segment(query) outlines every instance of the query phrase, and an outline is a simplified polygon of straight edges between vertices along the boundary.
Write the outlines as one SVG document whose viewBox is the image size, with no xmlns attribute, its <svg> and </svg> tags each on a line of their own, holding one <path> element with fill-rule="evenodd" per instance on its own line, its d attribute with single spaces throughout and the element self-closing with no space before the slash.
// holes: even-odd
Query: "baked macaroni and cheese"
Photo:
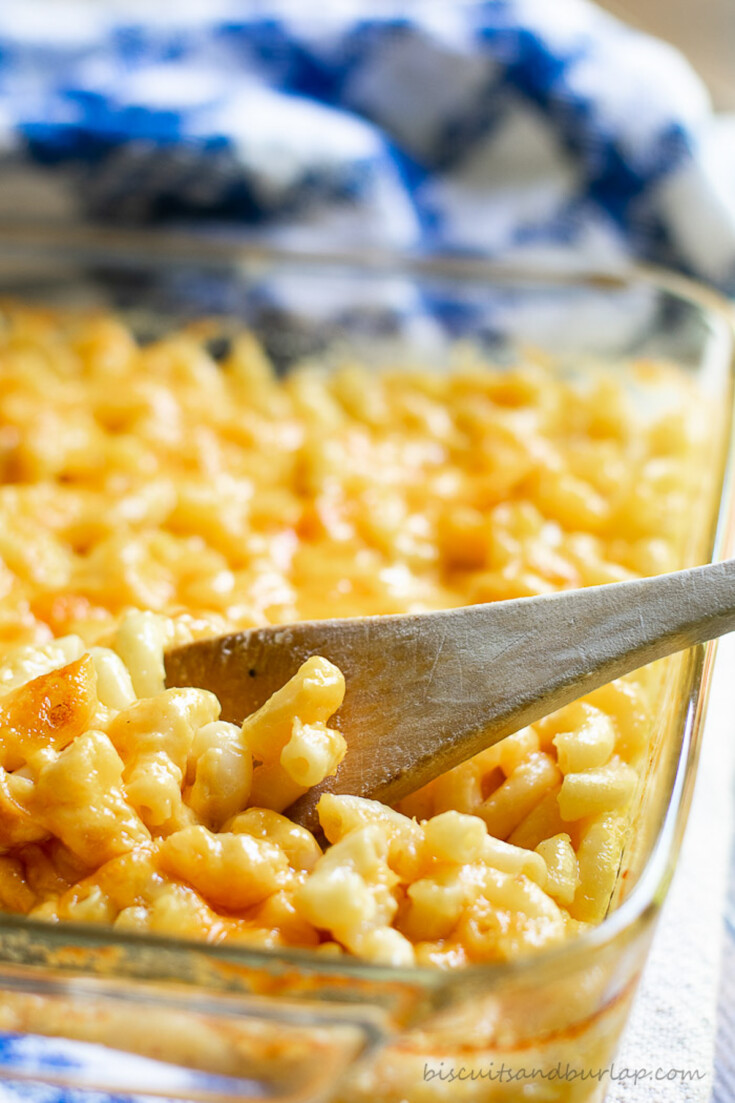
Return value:
<svg viewBox="0 0 735 1103">
<path fill-rule="evenodd" d="M 691 519 L 708 445 L 707 410 L 684 374 L 666 365 L 640 362 L 615 375 L 599 370 L 582 383 L 563 377 L 533 353 L 511 370 L 493 371 L 476 350 L 457 347 L 451 371 L 305 364 L 278 379 L 253 337 L 243 333 L 220 364 L 207 351 L 205 326 L 193 327 L 141 348 L 123 322 L 106 315 L 75 316 L 6 304 L 0 319 L 0 908 L 48 920 L 111 924 L 120 929 L 358 956 L 386 964 L 452 966 L 509 959 L 559 942 L 603 917 L 608 907 L 653 726 L 662 679 L 660 666 L 621 679 L 497 744 L 392 808 L 352 796 L 322 796 L 318 811 L 328 848 L 281 814 L 293 800 L 336 770 L 350 743 L 334 720 L 345 690 L 342 673 L 325 659 L 313 658 L 241 727 L 221 721 L 219 701 L 208 691 L 164 688 L 163 652 L 175 643 L 235 629 L 321 617 L 431 610 L 627 579 L 676 568 L 691 560 Z"/>
</svg>

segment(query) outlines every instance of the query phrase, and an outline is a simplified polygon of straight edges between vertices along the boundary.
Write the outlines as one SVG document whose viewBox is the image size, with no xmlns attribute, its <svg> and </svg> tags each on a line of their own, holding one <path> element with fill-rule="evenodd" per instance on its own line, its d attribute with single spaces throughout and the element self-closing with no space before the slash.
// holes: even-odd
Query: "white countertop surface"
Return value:
<svg viewBox="0 0 735 1103">
<path fill-rule="evenodd" d="M 663 1070 L 660 1076 L 672 1070 L 685 1070 L 694 1074 L 691 1080 L 620 1079 L 608 1090 L 607 1103 L 705 1103 L 712 1094 L 718 998 L 723 942 L 723 919 L 735 818 L 733 783 L 735 775 L 735 635 L 723 639 L 719 645 L 694 797 L 681 854 L 615 1069 Z"/>
</svg>

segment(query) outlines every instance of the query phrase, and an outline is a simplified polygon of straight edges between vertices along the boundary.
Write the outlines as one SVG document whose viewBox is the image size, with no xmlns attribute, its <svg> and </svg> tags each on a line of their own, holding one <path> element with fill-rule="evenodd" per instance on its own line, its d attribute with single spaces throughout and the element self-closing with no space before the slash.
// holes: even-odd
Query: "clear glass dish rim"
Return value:
<svg viewBox="0 0 735 1103">
<path fill-rule="evenodd" d="M 716 291 L 676 272 L 632 262 L 606 270 L 582 264 L 557 269 L 551 265 L 511 264 L 476 256 L 445 253 L 324 250 L 286 246 L 217 226 L 192 229 L 122 228 L 80 223 L 13 223 L 0 219 L 0 257 L 5 246 L 24 252 L 57 254 L 80 259 L 104 256 L 121 264 L 135 260 L 148 267 L 164 268 L 184 260 L 204 267 L 239 263 L 290 264 L 307 267 L 347 267 L 371 276 L 403 274 L 421 279 L 442 278 L 462 283 L 537 284 L 593 288 L 602 293 L 638 283 L 685 301 L 723 322 L 730 339 L 726 367 L 730 386 L 729 437 L 719 481 L 720 496 L 709 539 L 714 561 L 732 545 L 735 514 L 735 440 L 733 436 L 732 390 L 735 379 L 735 305 Z M 433 991 L 469 985 L 483 989 L 530 978 L 535 983 L 586 960 L 589 955 L 652 921 L 660 908 L 673 872 L 686 821 L 696 772 L 700 731 L 704 718 L 716 643 L 711 643 L 695 652 L 681 747 L 669 805 L 643 872 L 627 898 L 599 924 L 563 944 L 515 961 L 468 966 L 460 970 L 444 971 L 424 966 L 387 967 L 353 958 L 328 959 L 307 950 L 236 947 L 73 923 L 56 924 L 0 912 L 0 931 L 31 931 L 52 943 L 93 948 L 136 947 L 200 955 L 214 963 L 271 972 L 280 965 L 306 973 L 380 983 L 405 984 Z M 162 979 L 152 975 L 139 983 Z M 104 974 L 113 980 L 116 970 Z"/>
</svg>

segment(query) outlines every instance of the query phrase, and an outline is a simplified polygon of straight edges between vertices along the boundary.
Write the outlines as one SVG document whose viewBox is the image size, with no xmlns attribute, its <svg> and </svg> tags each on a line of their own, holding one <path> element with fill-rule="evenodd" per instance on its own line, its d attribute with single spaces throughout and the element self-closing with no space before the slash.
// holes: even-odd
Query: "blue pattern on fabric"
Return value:
<svg viewBox="0 0 735 1103">
<path fill-rule="evenodd" d="M 63 173 L 75 195 L 79 214 L 126 222 L 157 222 L 203 218 L 271 229 L 322 243 L 446 249 L 518 257 L 547 248 L 605 262 L 626 253 L 679 267 L 726 287 L 735 285 L 735 219 L 712 217 L 710 185 L 699 151 L 709 118 L 702 86 L 671 50 L 628 29 L 582 0 L 490 0 L 474 3 L 370 3 L 326 4 L 307 16 L 290 0 L 246 4 L 225 0 L 170 18 L 122 16 L 102 5 L 75 6 L 75 33 L 53 35 L 65 8 L 58 0 L 28 0 L 30 14 L 22 20 L 0 9 L 0 120 L 0 155 Z M 697 202 L 710 210 L 702 241 L 694 241 L 685 227 Z"/>
</svg>

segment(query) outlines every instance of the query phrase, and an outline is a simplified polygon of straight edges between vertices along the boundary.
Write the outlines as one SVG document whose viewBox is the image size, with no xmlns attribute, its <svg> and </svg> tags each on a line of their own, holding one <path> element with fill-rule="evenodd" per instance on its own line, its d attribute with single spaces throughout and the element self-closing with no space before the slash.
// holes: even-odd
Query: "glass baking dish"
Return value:
<svg viewBox="0 0 735 1103">
<path fill-rule="evenodd" d="M 118 932 L 95 926 L 55 925 L 4 914 L 0 918 L 0 1046 L 3 1076 L 113 1091 L 215 1101 L 235 1098 L 345 1103 L 493 1099 L 593 1100 L 601 1097 L 679 849 L 693 785 L 713 657 L 712 645 L 667 661 L 666 686 L 644 788 L 614 891 L 614 907 L 600 926 L 553 950 L 515 962 L 450 971 L 388 968 L 355 960 L 329 959 L 302 951 L 260 951 Z M 52 227 L 0 227 L 0 295 L 70 306 L 104 305 L 124 314 L 142 342 L 183 321 L 208 317 L 207 339 L 215 356 L 242 323 L 256 331 L 279 372 L 304 357 L 337 358 L 352 355 L 376 364 L 392 359 L 441 367 L 458 341 L 482 347 L 501 368 L 519 348 L 534 346 L 571 374 L 633 358 L 662 358 L 680 365 L 712 406 L 712 460 L 701 490 L 700 515 L 692 518 L 691 563 L 721 556 L 730 548 L 730 441 L 733 371 L 733 324 L 727 308 L 714 294 L 672 275 L 641 271 L 601 274 L 509 271 L 475 260 L 422 257 L 307 255 L 211 235 L 199 237 Z M 38 1045 L 37 1035 L 58 1040 Z"/>
</svg>

